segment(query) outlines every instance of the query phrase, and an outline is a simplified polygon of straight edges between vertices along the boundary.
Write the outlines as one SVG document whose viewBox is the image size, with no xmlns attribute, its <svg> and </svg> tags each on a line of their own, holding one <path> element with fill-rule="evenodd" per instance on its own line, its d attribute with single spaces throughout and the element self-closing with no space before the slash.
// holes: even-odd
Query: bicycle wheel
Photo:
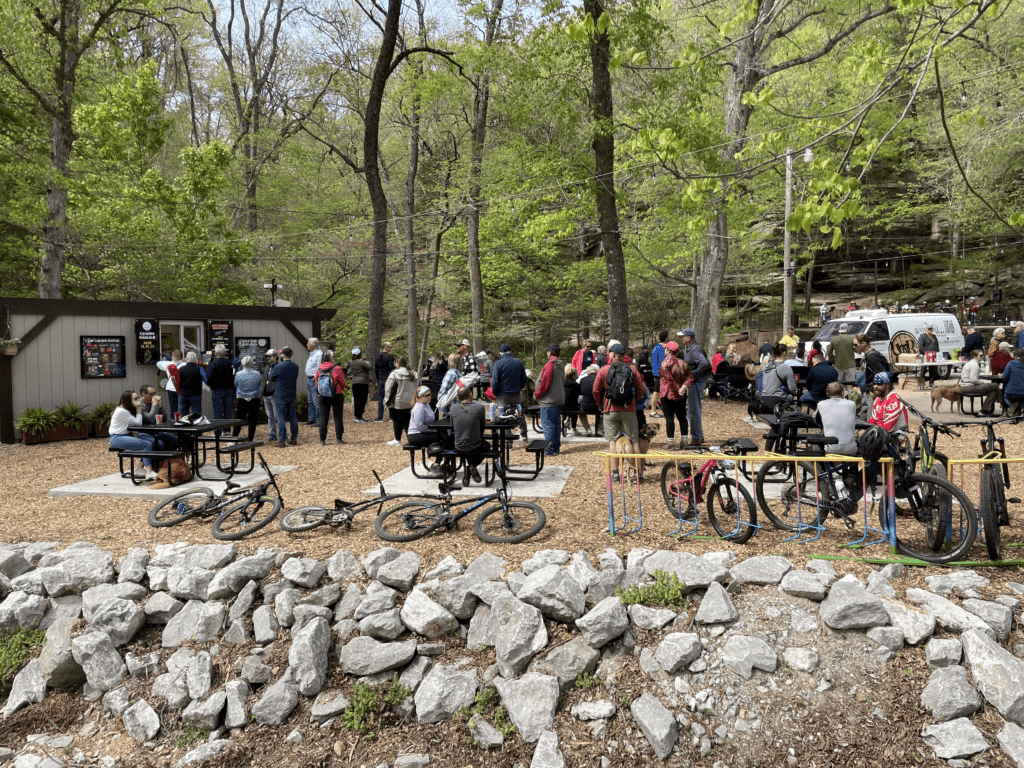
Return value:
<svg viewBox="0 0 1024 768">
<path fill-rule="evenodd" d="M 905 492 L 904 506 L 897 505 L 894 518 L 896 549 L 906 556 L 933 563 L 945 563 L 961 559 L 970 548 L 977 534 L 978 519 L 976 511 L 967 496 L 956 486 L 944 479 L 930 474 L 915 473 L 908 476 L 903 484 Z M 888 530 L 886 506 L 883 502 L 879 507 L 879 518 L 884 529 Z"/>
<path fill-rule="evenodd" d="M 744 543 L 749 540 L 756 530 L 756 507 L 753 499 L 746 488 L 727 478 L 718 478 L 710 490 L 707 504 L 710 521 L 715 530 L 722 538 L 734 543 Z"/>
<path fill-rule="evenodd" d="M 214 495 L 210 488 L 200 487 L 190 490 L 181 492 L 163 501 L 151 509 L 148 515 L 148 523 L 154 527 L 167 527 L 175 525 L 191 518 L 206 509 Z"/>
<path fill-rule="evenodd" d="M 794 480 L 792 461 L 777 460 L 761 464 L 755 483 L 755 490 L 758 506 L 775 527 L 787 531 L 797 531 L 800 522 L 805 526 L 818 524 L 819 518 L 825 516 L 831 500 L 830 487 L 823 472 L 816 484 L 814 464 L 800 463 Z M 773 491 L 767 492 L 766 485 L 778 487 L 778 495 Z M 779 484 L 777 478 L 786 477 L 786 481 Z"/>
<path fill-rule="evenodd" d="M 322 506 L 307 506 L 294 509 L 285 514 L 280 521 L 281 528 L 287 532 L 296 533 L 311 530 L 326 523 L 331 519 L 332 511 Z"/>
<path fill-rule="evenodd" d="M 474 522 L 474 531 L 481 540 L 490 543 L 505 543 L 512 544 L 519 543 L 537 534 L 546 525 L 546 517 L 542 508 L 533 503 L 522 501 L 509 501 L 505 509 L 499 504 L 483 511 Z"/>
<path fill-rule="evenodd" d="M 692 520 L 696 507 L 696 501 L 692 479 L 692 468 L 690 462 L 681 462 L 669 460 L 664 465 L 661 474 L 661 489 L 664 502 L 670 513 L 678 520 L 683 519 Z"/>
<path fill-rule="evenodd" d="M 402 503 L 382 511 L 375 520 L 374 527 L 377 534 L 381 539 L 391 542 L 408 542 L 421 538 L 436 529 L 438 525 L 438 516 L 443 508 L 439 503 L 425 500 L 415 500 Z"/>
<path fill-rule="evenodd" d="M 978 515 L 984 537 L 985 546 L 990 560 L 1001 561 L 1001 544 L 999 520 L 1000 511 L 997 506 L 999 499 L 997 487 L 1002 491 L 1002 477 L 998 467 L 994 465 L 986 465 L 981 470 L 980 498 L 978 508 Z"/>
<path fill-rule="evenodd" d="M 247 498 L 230 507 L 217 517 L 212 526 L 212 535 L 219 540 L 238 540 L 262 528 L 271 522 L 280 511 L 282 504 L 280 497 L 265 494 Z"/>
</svg>

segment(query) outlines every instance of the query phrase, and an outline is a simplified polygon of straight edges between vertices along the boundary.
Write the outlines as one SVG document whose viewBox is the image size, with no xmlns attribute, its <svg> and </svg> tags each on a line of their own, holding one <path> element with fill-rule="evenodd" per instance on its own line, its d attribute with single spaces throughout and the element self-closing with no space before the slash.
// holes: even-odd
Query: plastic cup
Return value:
<svg viewBox="0 0 1024 768">
<path fill-rule="evenodd" d="M 181 420 L 181 412 L 174 412 L 174 419 L 176 422 Z"/>
<path fill-rule="evenodd" d="M 161 425 L 163 421 L 163 417 L 162 414 L 157 414 L 156 419 L 156 424 Z"/>
</svg>

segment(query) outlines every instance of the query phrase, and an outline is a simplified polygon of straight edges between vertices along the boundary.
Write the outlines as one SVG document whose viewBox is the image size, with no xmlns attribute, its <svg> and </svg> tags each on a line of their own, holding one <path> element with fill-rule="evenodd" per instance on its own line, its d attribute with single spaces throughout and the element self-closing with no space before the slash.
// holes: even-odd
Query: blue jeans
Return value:
<svg viewBox="0 0 1024 768">
<path fill-rule="evenodd" d="M 269 440 L 273 442 L 277 441 L 277 423 L 274 396 L 266 396 L 263 398 L 264 408 L 268 418 L 269 434 Z"/>
<path fill-rule="evenodd" d="M 195 395 L 191 395 L 179 394 L 179 402 L 180 412 L 184 415 L 191 413 L 202 415 L 202 393 Z"/>
<path fill-rule="evenodd" d="M 702 418 L 702 406 L 703 382 L 696 382 L 687 389 L 687 416 L 692 440 L 703 440 L 704 437 L 701 418 Z"/>
<path fill-rule="evenodd" d="M 214 419 L 231 419 L 232 417 L 234 395 L 235 389 L 216 389 L 211 391 L 213 411 L 213 415 Z M 217 430 L 221 434 L 227 433 L 227 429 Z"/>
<path fill-rule="evenodd" d="M 384 416 L 385 406 L 384 407 L 385 382 L 379 382 L 377 384 L 378 406 L 378 412 L 376 421 L 382 421 Z"/>
<path fill-rule="evenodd" d="M 318 407 L 319 399 L 319 395 L 316 389 L 316 385 L 315 378 L 307 378 L 307 390 L 308 410 L 307 423 L 314 423 L 319 421 L 319 411 Z"/>
<path fill-rule="evenodd" d="M 167 390 L 166 392 L 170 409 L 170 414 L 172 418 L 174 413 L 179 411 L 178 405 L 179 401 L 177 390 Z"/>
<path fill-rule="evenodd" d="M 287 398 L 285 396 L 275 395 L 275 412 L 278 422 L 278 442 L 284 443 L 286 436 L 286 426 L 290 421 L 291 429 L 291 440 L 297 441 L 298 433 L 298 423 L 295 396 Z"/>
<path fill-rule="evenodd" d="M 558 455 L 560 451 L 561 429 L 561 405 L 554 406 L 542 406 L 540 409 L 540 418 L 544 435 L 549 442 L 549 445 L 545 451 L 546 455 L 551 456 Z"/>
<path fill-rule="evenodd" d="M 145 451 L 150 451 L 154 450 L 155 439 L 152 435 L 146 434 L 142 434 L 138 436 L 122 435 L 110 435 L 109 441 L 110 447 L 120 450 Z M 152 459 L 145 456 L 142 460 L 143 465 L 148 469 L 152 469 Z"/>
</svg>

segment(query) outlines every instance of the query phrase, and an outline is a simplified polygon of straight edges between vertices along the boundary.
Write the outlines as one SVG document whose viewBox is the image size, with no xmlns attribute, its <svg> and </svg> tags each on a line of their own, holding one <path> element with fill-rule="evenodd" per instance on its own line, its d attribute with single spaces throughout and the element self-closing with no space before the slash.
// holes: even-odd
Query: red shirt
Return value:
<svg viewBox="0 0 1024 768">
<path fill-rule="evenodd" d="M 315 381 L 319 381 L 320 375 L 330 370 L 330 374 L 335 386 L 335 394 L 339 394 L 344 392 L 346 381 L 342 367 L 330 362 L 324 362 L 318 368 L 315 373 Z"/>
<path fill-rule="evenodd" d="M 900 399 L 896 392 L 892 391 L 884 398 L 876 398 L 869 423 L 882 426 L 888 433 L 901 426 L 907 426 L 909 422 L 909 413 L 906 406 Z"/>
<path fill-rule="evenodd" d="M 636 411 L 636 396 L 643 393 L 645 386 L 642 378 L 637 369 L 631 366 L 631 372 L 633 377 L 634 397 L 627 405 L 617 405 L 604 398 L 606 382 L 611 363 L 601 368 L 596 377 L 593 389 L 594 400 L 602 405 L 603 413 Z"/>
</svg>

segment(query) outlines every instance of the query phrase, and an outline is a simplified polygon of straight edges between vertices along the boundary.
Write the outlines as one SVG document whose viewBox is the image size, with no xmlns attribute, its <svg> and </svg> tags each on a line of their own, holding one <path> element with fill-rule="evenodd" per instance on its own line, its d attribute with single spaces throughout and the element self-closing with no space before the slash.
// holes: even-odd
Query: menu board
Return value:
<svg viewBox="0 0 1024 768">
<path fill-rule="evenodd" d="M 240 337 L 235 340 L 236 358 L 241 358 L 245 356 L 252 356 L 255 362 L 254 368 L 262 371 L 266 362 L 266 356 L 270 348 L 270 339 L 266 337 Z"/>
<path fill-rule="evenodd" d="M 124 336 L 80 336 L 81 364 L 81 377 L 85 379 L 110 378 L 125 378 L 125 350 L 126 342 Z"/>
<path fill-rule="evenodd" d="M 229 352 L 232 348 L 232 321 L 208 321 L 208 333 L 207 337 L 209 342 L 207 349 L 211 351 L 215 350 L 218 345 L 223 345 Z"/>
<path fill-rule="evenodd" d="M 137 365 L 155 365 L 159 358 L 159 339 L 158 322 L 154 320 L 135 320 L 135 359 Z"/>
</svg>

